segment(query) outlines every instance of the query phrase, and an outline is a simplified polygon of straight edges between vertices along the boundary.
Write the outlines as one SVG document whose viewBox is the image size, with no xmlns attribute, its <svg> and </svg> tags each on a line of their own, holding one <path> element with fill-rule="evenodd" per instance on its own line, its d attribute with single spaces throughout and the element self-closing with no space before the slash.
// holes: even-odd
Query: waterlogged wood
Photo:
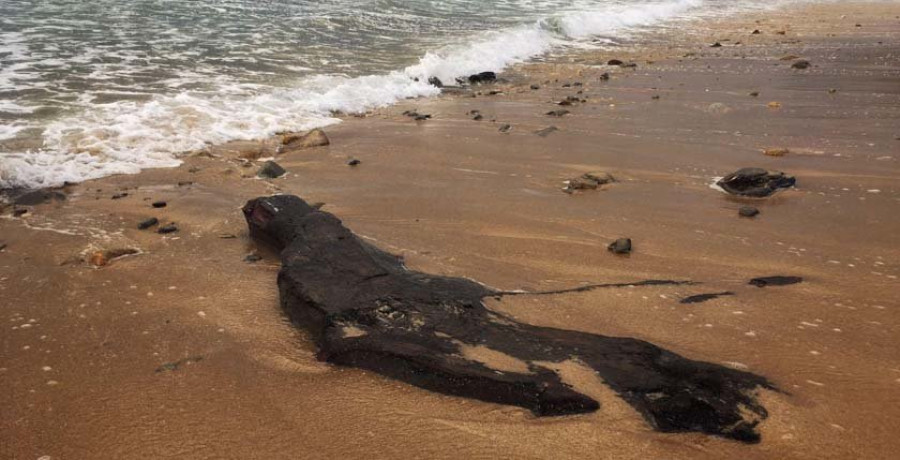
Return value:
<svg viewBox="0 0 900 460">
<path fill-rule="evenodd" d="M 764 377 L 714 364 L 691 360 L 641 340 L 535 326 L 521 323 L 485 307 L 483 298 L 517 294 L 492 290 L 471 280 L 430 275 L 406 269 L 399 259 L 354 236 L 334 215 L 315 209 L 296 196 L 275 196 L 253 199 L 243 208 L 252 236 L 268 241 L 281 250 L 282 266 L 278 278 L 282 307 L 294 322 L 311 333 L 319 350 L 318 358 L 334 364 L 365 369 L 436 392 L 525 407 L 540 417 L 593 412 L 600 403 L 564 383 L 556 372 L 535 363 L 575 360 L 592 368 L 606 384 L 639 412 L 654 429 L 665 432 L 697 431 L 747 442 L 759 442 L 755 427 L 768 414 L 753 396 L 759 388 L 773 388 Z M 507 364 L 492 368 L 483 361 L 471 359 L 473 349 L 504 358 Z M 652 280 L 634 284 L 655 285 L 679 282 Z M 612 284 L 585 288 L 613 288 L 624 285 Z"/>
</svg>

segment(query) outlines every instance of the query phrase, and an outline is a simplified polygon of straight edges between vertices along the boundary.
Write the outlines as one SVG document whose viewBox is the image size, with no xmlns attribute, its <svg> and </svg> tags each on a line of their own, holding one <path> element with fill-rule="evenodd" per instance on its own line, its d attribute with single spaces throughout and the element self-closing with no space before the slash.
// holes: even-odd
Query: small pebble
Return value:
<svg viewBox="0 0 900 460">
<path fill-rule="evenodd" d="M 140 222 L 138 225 L 138 229 L 143 230 L 147 229 L 158 224 L 159 222 L 157 218 L 150 218 Z"/>
<path fill-rule="evenodd" d="M 749 206 L 744 206 L 739 209 L 739 215 L 742 217 L 746 217 L 751 218 L 756 216 L 761 212 L 757 208 Z"/>
<path fill-rule="evenodd" d="M 167 206 L 167 202 L 163 201 L 157 201 L 152 203 L 152 207 L 157 208 L 163 208 Z"/>
<path fill-rule="evenodd" d="M 350 159 L 352 160 L 348 161 L 347 165 L 352 166 L 356 166 L 362 163 L 361 162 L 361 161 L 357 159 Z"/>
<path fill-rule="evenodd" d="M 157 231 L 160 234 L 166 234 L 173 233 L 178 231 L 178 228 L 173 224 L 169 224 L 159 228 Z"/>
</svg>

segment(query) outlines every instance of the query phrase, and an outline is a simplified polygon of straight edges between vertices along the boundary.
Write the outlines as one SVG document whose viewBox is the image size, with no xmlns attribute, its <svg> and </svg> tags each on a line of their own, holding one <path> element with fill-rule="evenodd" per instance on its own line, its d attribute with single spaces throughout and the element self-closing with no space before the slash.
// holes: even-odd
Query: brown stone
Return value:
<svg viewBox="0 0 900 460">
<path fill-rule="evenodd" d="M 315 129 L 305 134 L 291 133 L 282 135 L 282 147 L 281 151 L 285 152 L 310 148 L 330 145 L 330 140 L 324 131 L 320 129 Z"/>
<path fill-rule="evenodd" d="M 787 155 L 791 151 L 786 148 L 768 148 L 764 150 L 764 154 L 767 156 L 777 157 L 781 157 Z"/>
<path fill-rule="evenodd" d="M 128 255 L 138 254 L 138 249 L 128 248 L 116 248 L 114 249 L 98 250 L 91 253 L 88 259 L 89 264 L 95 267 L 102 267 L 107 265 L 114 259 Z"/>
</svg>

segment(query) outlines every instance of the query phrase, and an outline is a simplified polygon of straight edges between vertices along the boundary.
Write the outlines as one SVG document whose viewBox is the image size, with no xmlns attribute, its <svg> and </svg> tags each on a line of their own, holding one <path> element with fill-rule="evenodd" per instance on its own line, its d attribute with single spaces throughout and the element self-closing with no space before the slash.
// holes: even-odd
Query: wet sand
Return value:
<svg viewBox="0 0 900 460">
<path fill-rule="evenodd" d="M 333 145 L 277 156 L 289 174 L 278 180 L 253 179 L 259 164 L 236 159 L 240 153 L 259 150 L 258 142 L 211 147 L 211 155 L 189 156 L 182 167 L 108 178 L 67 187 L 67 202 L 36 206 L 19 219 L 4 210 L 0 228 L 0 302 L 4 327 L 0 331 L 0 458 L 636 458 L 891 458 L 900 446 L 893 424 L 900 415 L 900 301 L 900 162 L 900 4 L 832 5 L 681 26 L 649 36 L 651 44 L 521 66 L 503 75 L 508 82 L 477 89 L 482 95 L 453 95 L 398 105 L 327 129 Z M 345 225 L 417 270 L 474 279 L 501 290 L 554 290 L 592 283 L 663 279 L 691 280 L 700 284 L 614 289 L 546 296 L 508 297 L 487 305 L 526 323 L 646 340 L 690 358 L 721 363 L 763 375 L 785 392 L 759 395 L 770 415 L 760 427 L 762 443 L 747 445 L 699 434 L 659 434 L 596 378 L 577 366 L 563 366 L 567 381 L 603 404 L 591 415 L 537 419 L 524 409 L 435 394 L 369 373 L 320 363 L 308 338 L 285 320 L 277 301 L 278 257 L 249 238 L 239 207 L 252 197 L 279 192 L 297 194 L 341 218 Z M 795 174 L 799 186 L 764 200 L 736 199 L 710 187 L 716 178 L 749 165 Z M 593 170 L 612 173 L 619 181 L 596 191 L 563 194 L 564 181 Z M 141 251 L 98 269 L 77 260 L 97 248 L 137 248 Z M 802 276 L 801 285 L 759 288 L 747 284 L 751 278 L 772 275 Z M 165 236 L 135 226 L 149 216 L 176 223 L 180 231 Z M 605 246 L 618 237 L 632 237 L 635 251 L 627 258 L 610 255 Z M 727 291 L 736 294 L 696 304 L 679 304 L 684 296 Z M 466 349 L 467 354 L 511 367 L 488 350 Z M 737 216 L 740 205 L 758 206 L 762 213 L 751 220 Z M 600 65 L 613 58 L 637 63 L 636 70 Z M 562 108 L 552 103 L 577 94 L 588 102 Z M 413 108 L 434 118 L 419 123 L 401 114 Z M 810 61 L 810 69 L 794 70 L 787 54 Z M 789 148 L 785 157 L 765 156 L 766 148 Z M 560 129 L 542 138 L 533 132 L 552 125 Z M 544 114 L 560 108 L 572 112 L 558 119 Z M 250 252 L 263 256 L 257 263 L 243 261 Z M 471 120 L 470 110 L 479 110 L 484 120 Z"/>
</svg>

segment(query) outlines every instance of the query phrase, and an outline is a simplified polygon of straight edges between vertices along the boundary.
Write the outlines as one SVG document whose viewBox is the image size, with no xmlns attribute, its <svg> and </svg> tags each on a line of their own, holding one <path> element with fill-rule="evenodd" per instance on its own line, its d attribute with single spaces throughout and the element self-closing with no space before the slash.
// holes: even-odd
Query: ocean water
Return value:
<svg viewBox="0 0 900 460">
<path fill-rule="evenodd" d="M 684 19 L 775 6 L 780 1 L 670 0 L 155 0 L 0 0 L 0 188 L 52 186 L 115 174 L 135 173 L 144 168 L 178 166 L 179 153 L 230 140 L 260 138 L 279 131 L 309 129 L 339 122 L 332 114 L 363 112 L 409 98 L 436 96 L 441 91 L 425 82 L 433 75 L 446 82 L 480 71 L 500 71 L 513 64 L 579 48 L 610 46 L 637 39 L 642 31 Z"/>
</svg>

